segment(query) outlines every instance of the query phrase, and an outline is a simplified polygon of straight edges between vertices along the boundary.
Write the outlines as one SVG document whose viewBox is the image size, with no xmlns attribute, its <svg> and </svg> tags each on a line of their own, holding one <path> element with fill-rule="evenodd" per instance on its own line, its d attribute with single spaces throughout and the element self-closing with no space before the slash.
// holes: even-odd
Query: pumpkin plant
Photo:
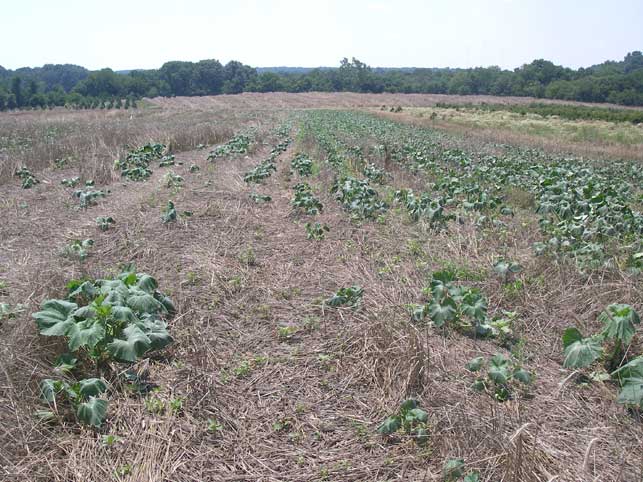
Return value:
<svg viewBox="0 0 643 482">
<path fill-rule="evenodd" d="M 386 418 L 378 428 L 377 430 L 381 435 L 389 436 L 401 430 L 406 434 L 412 436 L 417 443 L 425 443 L 428 439 L 428 433 L 427 429 L 428 413 L 424 410 L 418 407 L 418 402 L 414 399 L 407 399 L 400 406 L 397 413 Z"/>
<path fill-rule="evenodd" d="M 503 402 L 512 398 L 515 385 L 518 382 L 524 385 L 529 385 L 532 381 L 532 375 L 513 360 L 508 358 L 501 354 L 497 354 L 487 360 L 481 356 L 473 359 L 467 363 L 466 368 L 471 372 L 478 372 L 486 370 L 486 375 L 481 376 L 476 379 L 472 386 L 475 390 L 487 392 L 500 402 Z"/>
<path fill-rule="evenodd" d="M 339 289 L 336 293 L 327 300 L 326 299 L 326 304 L 332 307 L 348 306 L 353 307 L 358 307 L 361 303 L 363 292 L 363 288 L 357 285 L 352 285 L 354 286 Z"/>
<path fill-rule="evenodd" d="M 84 368 L 103 373 L 109 373 L 113 363 L 133 363 L 151 351 L 161 349 L 173 341 L 167 329 L 166 318 L 177 310 L 170 299 L 158 290 L 157 281 L 148 274 L 138 273 L 131 267 L 127 267 L 116 278 L 92 280 L 74 280 L 67 285 L 69 292 L 66 299 L 49 299 L 44 301 L 39 312 L 33 314 L 39 333 L 44 336 L 61 337 L 65 339 L 68 351 L 60 356 L 56 362 L 57 371 L 67 376 Z M 45 379 L 41 385 L 41 396 L 56 409 L 59 402 L 69 402 L 81 422 L 98 426 L 105 418 L 107 402 L 96 398 L 107 389 L 107 384 L 100 378 L 89 378 L 76 381 Z"/>
</svg>

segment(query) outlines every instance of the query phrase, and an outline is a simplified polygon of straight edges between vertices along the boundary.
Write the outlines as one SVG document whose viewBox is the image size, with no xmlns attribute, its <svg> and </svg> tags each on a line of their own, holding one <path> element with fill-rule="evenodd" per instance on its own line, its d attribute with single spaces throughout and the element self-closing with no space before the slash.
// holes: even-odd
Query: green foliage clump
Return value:
<svg viewBox="0 0 643 482">
<path fill-rule="evenodd" d="M 291 165 L 292 169 L 296 171 L 300 176 L 305 177 L 312 175 L 313 161 L 306 154 L 302 153 L 298 153 L 291 161 Z"/>
<path fill-rule="evenodd" d="M 43 301 L 40 312 L 32 314 L 41 335 L 65 338 L 68 350 L 56 359 L 56 370 L 66 377 L 60 380 L 46 379 L 41 382 L 41 394 L 54 410 L 63 410 L 65 405 L 71 406 L 78 420 L 89 425 L 100 426 L 106 417 L 107 402 L 97 397 L 107 390 L 107 383 L 101 378 L 89 378 L 67 381 L 73 374 L 85 370 L 108 372 L 112 367 L 111 363 L 133 363 L 151 351 L 161 349 L 172 342 L 164 318 L 176 311 L 170 299 L 158 290 L 158 285 L 155 279 L 144 273 L 137 273 L 132 267 L 128 267 L 115 278 L 92 280 L 73 280 L 67 286 L 69 292 L 66 299 L 51 299 Z"/>
<path fill-rule="evenodd" d="M 412 436 L 415 441 L 422 444 L 426 442 L 429 436 L 427 428 L 428 418 L 428 413 L 424 410 L 418 407 L 418 402 L 414 399 L 408 399 L 401 404 L 398 412 L 391 416 L 387 417 L 377 429 L 379 433 L 386 436 L 390 436 L 401 430 L 407 435 Z"/>
<path fill-rule="evenodd" d="M 253 169 L 244 175 L 244 182 L 249 183 L 261 183 L 265 179 L 271 176 L 274 171 L 275 173 L 277 169 L 275 164 L 273 158 L 268 158 L 262 162 Z"/>
<path fill-rule="evenodd" d="M 18 176 L 22 182 L 21 187 L 24 189 L 28 189 L 40 183 L 40 182 L 31 172 L 26 166 L 22 166 L 21 168 L 17 169 L 14 174 L 17 178 Z"/>
<path fill-rule="evenodd" d="M 96 217 L 96 223 L 98 227 L 101 231 L 106 231 L 109 229 L 110 225 L 115 224 L 114 218 L 107 216 Z"/>
<path fill-rule="evenodd" d="M 497 354 L 487 360 L 483 357 L 477 357 L 471 360 L 466 366 L 467 370 L 474 372 L 478 372 L 482 370 L 486 370 L 486 374 L 477 378 L 472 386 L 475 390 L 487 392 L 495 398 L 498 402 L 503 402 L 512 398 L 516 382 L 525 385 L 531 384 L 533 378 L 531 374 L 522 368 L 514 361 L 501 354 Z"/>
<path fill-rule="evenodd" d="M 79 199 L 79 205 L 81 209 L 86 209 L 91 206 L 96 205 L 98 201 L 97 200 L 106 196 L 105 192 L 101 190 L 93 190 L 90 189 L 86 190 L 77 190 L 72 193 L 72 196 Z"/>
<path fill-rule="evenodd" d="M 348 176 L 344 176 L 334 182 L 331 188 L 331 193 L 335 194 L 336 199 L 340 202 L 347 211 L 359 218 L 374 218 L 387 210 L 388 206 L 385 202 L 381 201 L 377 192 L 369 184 L 367 179 L 361 180 Z"/>
<path fill-rule="evenodd" d="M 61 181 L 61 184 L 66 187 L 76 187 L 80 182 L 80 177 L 76 176 L 68 179 L 66 178 Z"/>
<path fill-rule="evenodd" d="M 72 241 L 69 245 L 65 246 L 63 253 L 66 256 L 76 258 L 81 261 L 85 260 L 89 253 L 89 249 L 94 246 L 94 241 L 91 239 L 85 239 L 83 240 L 76 240 Z"/>
<path fill-rule="evenodd" d="M 161 218 L 163 225 L 171 222 L 175 222 L 177 218 L 177 214 L 174 203 L 172 201 L 168 201 L 165 209 L 163 210 Z"/>
<path fill-rule="evenodd" d="M 295 194 L 291 202 L 292 206 L 301 210 L 308 215 L 315 215 L 321 213 L 323 209 L 323 205 L 319 199 L 315 197 L 309 184 L 303 182 L 297 184 L 293 187 Z"/>
<path fill-rule="evenodd" d="M 318 222 L 313 223 L 307 222 L 305 225 L 307 235 L 307 239 L 312 240 L 323 240 L 325 236 L 325 232 L 331 231 L 330 229 L 326 224 L 322 224 Z"/>
<path fill-rule="evenodd" d="M 247 153 L 252 140 L 250 136 L 243 134 L 238 134 L 224 144 L 215 147 L 208 155 L 207 160 L 212 160 L 232 154 L 243 154 Z"/>
<path fill-rule="evenodd" d="M 257 204 L 263 204 L 271 201 L 272 200 L 271 196 L 267 195 L 263 195 L 256 193 L 251 193 L 249 196 L 251 200 L 252 200 Z"/>
<path fill-rule="evenodd" d="M 363 288 L 357 285 L 353 285 L 353 286 L 340 289 L 328 299 L 324 302 L 329 306 L 334 307 L 348 306 L 353 308 L 358 307 L 361 303 L 364 291 Z"/>
<path fill-rule="evenodd" d="M 128 152 L 125 160 L 116 160 L 114 164 L 114 168 L 121 171 L 122 176 L 134 181 L 140 181 L 148 179 L 151 175 L 153 171 L 149 168 L 149 164 L 154 160 L 162 158 L 166 146 L 160 143 L 148 144 Z"/>
</svg>

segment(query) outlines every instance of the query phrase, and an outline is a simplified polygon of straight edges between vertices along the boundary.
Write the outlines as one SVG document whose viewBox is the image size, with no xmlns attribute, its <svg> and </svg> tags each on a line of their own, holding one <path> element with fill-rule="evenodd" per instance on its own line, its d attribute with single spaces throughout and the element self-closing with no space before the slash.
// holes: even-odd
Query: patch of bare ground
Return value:
<svg viewBox="0 0 643 482">
<path fill-rule="evenodd" d="M 442 480 L 441 467 L 447 458 L 462 457 L 488 481 L 639 481 L 643 430 L 640 422 L 615 403 L 615 388 L 603 383 L 585 385 L 561 368 L 560 334 L 570 323 L 598 329 L 597 312 L 614 300 L 641 306 L 643 294 L 635 279 L 601 271 L 585 277 L 566 264 L 532 257 L 531 245 L 539 236 L 536 216 L 520 209 L 503 230 L 452 223 L 448 232 L 436 233 L 423 223 L 411 223 L 403 212 L 393 207 L 382 222 L 353 223 L 328 192 L 334 174 L 325 166 L 308 181 L 325 208 L 315 219 L 293 212 L 290 202 L 297 175 L 290 173 L 290 159 L 297 149 L 315 150 L 313 145 L 295 145 L 278 157 L 276 173 L 260 186 L 247 186 L 242 174 L 264 159 L 275 140 L 267 120 L 254 153 L 206 162 L 207 150 L 178 152 L 183 165 L 170 168 L 185 178 L 185 186 L 176 193 L 161 186 L 162 168 L 147 183 L 112 183 L 108 198 L 83 213 L 66 204 L 70 192 L 57 186 L 64 173 L 47 174 L 46 182 L 24 192 L 11 183 L 0 187 L 4 222 L 0 228 L 0 278 L 8 283 L 0 301 L 27 303 L 25 313 L 0 325 L 0 438 L 0 477 L 7 480 L 256 481 L 322 481 Z M 177 304 L 178 314 L 169 326 L 176 344 L 136 366 L 158 389 L 145 396 L 134 396 L 114 386 L 107 423 L 97 432 L 70 422 L 50 426 L 36 421 L 32 414 L 39 405 L 37 382 L 51 373 L 54 343 L 37 335 L 29 315 L 46 296 L 63 295 L 66 280 L 84 275 L 102 276 L 128 260 L 155 277 Z M 532 389 L 503 404 L 470 389 L 472 378 L 463 365 L 476 355 L 508 351 L 494 343 L 410 323 L 407 304 L 420 301 L 430 273 L 447 265 L 457 268 L 465 284 L 481 288 L 489 298 L 489 312 L 517 311 L 515 355 L 537 376 Z M 408 396 L 415 396 L 429 413 L 429 441 L 422 447 L 405 435 L 385 440 L 374 430 Z M 522 263 L 524 290 L 509 290 L 490 270 L 498 254 Z M 322 302 L 337 289 L 355 284 L 365 287 L 363 303 L 357 310 L 328 308 Z M 400 186 L 421 190 L 427 180 L 388 164 L 389 186 L 377 188 L 384 197 Z M 96 247 L 84 264 L 71 261 L 57 254 L 70 239 L 94 237 Z M 178 210 L 194 213 L 169 226 L 160 224 L 160 209 L 172 198 Z M 321 243 L 306 239 L 305 221 L 325 222 L 331 229 Z M 96 231 L 95 216 L 113 215 L 117 226 L 105 232 Z M 272 202 L 256 205 L 249 197 L 250 191 L 271 195 Z M 109 448 L 100 442 L 105 433 L 119 437 Z M 169 402 L 180 400 L 180 409 L 168 410 Z M 194 163 L 202 168 L 194 174 L 187 168 Z"/>
</svg>

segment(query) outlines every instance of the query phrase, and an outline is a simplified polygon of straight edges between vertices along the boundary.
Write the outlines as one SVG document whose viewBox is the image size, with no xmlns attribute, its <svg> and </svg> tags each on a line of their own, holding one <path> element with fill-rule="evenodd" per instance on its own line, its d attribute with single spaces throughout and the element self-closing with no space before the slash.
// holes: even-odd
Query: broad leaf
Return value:
<svg viewBox="0 0 643 482">
<path fill-rule="evenodd" d="M 640 376 L 636 377 L 629 377 L 622 380 L 622 389 L 617 398 L 617 402 L 628 406 L 637 407 L 643 409 L 643 377 Z"/>
<path fill-rule="evenodd" d="M 440 302 L 432 301 L 429 305 L 429 315 L 433 323 L 437 327 L 442 327 L 446 323 L 455 319 L 457 312 L 455 302 L 449 298 L 445 298 Z"/>
<path fill-rule="evenodd" d="M 445 464 L 443 470 L 444 480 L 450 482 L 455 481 L 463 475 L 464 471 L 465 464 L 463 459 L 449 459 Z"/>
<path fill-rule="evenodd" d="M 563 365 L 566 368 L 582 368 L 590 365 L 602 355 L 602 347 L 599 341 L 594 338 L 585 338 L 573 342 L 567 345 L 564 350 L 565 359 Z"/>
<path fill-rule="evenodd" d="M 481 321 L 486 320 L 487 308 L 486 300 L 476 291 L 471 291 L 465 295 L 462 302 L 462 309 L 465 314 L 473 319 Z"/>
<path fill-rule="evenodd" d="M 409 411 L 406 418 L 411 417 L 412 421 L 416 421 L 422 423 L 424 423 L 428 420 L 428 416 L 427 412 L 419 408 L 415 408 L 410 410 Z"/>
<path fill-rule="evenodd" d="M 606 338 L 613 338 L 621 341 L 626 345 L 630 343 L 635 333 L 636 329 L 634 325 L 640 323 L 640 318 L 634 309 L 630 306 L 626 304 L 611 304 L 599 315 L 599 320 L 606 325 L 602 333 Z"/>
<path fill-rule="evenodd" d="M 59 393 L 67 387 L 66 383 L 62 381 L 49 379 L 41 380 L 40 387 L 40 394 L 43 399 L 50 403 L 54 402 L 57 394 Z"/>
<path fill-rule="evenodd" d="M 532 378 L 531 374 L 527 371 L 523 369 L 516 369 L 513 374 L 513 378 L 526 385 L 531 383 L 532 379 Z"/>
<path fill-rule="evenodd" d="M 394 417 L 389 417 L 379 426 L 377 430 L 380 434 L 387 435 L 394 433 L 401 428 L 401 422 L 399 417 L 393 416 Z"/>
<path fill-rule="evenodd" d="M 406 400 L 401 404 L 400 409 L 401 412 L 405 412 L 414 409 L 418 406 L 418 401 L 412 398 L 411 398 Z"/>
<path fill-rule="evenodd" d="M 57 371 L 61 373 L 67 373 L 73 370 L 76 366 L 78 360 L 73 354 L 69 353 L 64 353 L 57 358 L 54 364 Z"/>
<path fill-rule="evenodd" d="M 566 329 L 563 335 L 562 339 L 563 343 L 563 347 L 566 348 L 573 343 L 579 341 L 583 339 L 581 332 L 575 327 L 571 327 Z"/>
<path fill-rule="evenodd" d="M 131 287 L 129 295 L 126 302 L 128 306 L 138 313 L 156 313 L 160 311 L 165 311 L 165 307 L 160 302 L 154 298 L 154 296 L 136 287 Z"/>
<path fill-rule="evenodd" d="M 107 401 L 92 397 L 88 401 L 80 403 L 77 408 L 76 416 L 83 423 L 97 427 L 101 425 L 105 419 L 108 405 Z"/>
<path fill-rule="evenodd" d="M 105 338 L 105 327 L 96 319 L 89 319 L 76 323 L 68 332 L 69 339 L 68 344 L 71 351 L 75 351 L 82 347 L 94 348 L 97 344 Z"/>
<path fill-rule="evenodd" d="M 466 365 L 466 369 L 472 372 L 475 372 L 479 370 L 482 366 L 484 362 L 484 357 L 480 356 L 473 359 L 469 361 Z"/>
<path fill-rule="evenodd" d="M 84 398 L 94 397 L 107 390 L 107 385 L 104 380 L 97 378 L 89 378 L 87 379 L 83 379 L 79 381 L 79 391 L 80 395 Z"/>
<path fill-rule="evenodd" d="M 42 310 L 31 315 L 35 320 L 41 334 L 47 336 L 64 336 L 75 323 L 73 312 L 79 307 L 74 303 L 62 300 L 53 299 L 45 301 L 41 306 Z"/>
<path fill-rule="evenodd" d="M 122 335 L 123 338 L 117 338 L 107 345 L 108 352 L 117 360 L 125 362 L 134 362 L 151 348 L 151 340 L 137 325 L 130 325 L 123 330 Z"/>
<path fill-rule="evenodd" d="M 508 382 L 509 374 L 508 370 L 509 368 L 509 360 L 501 354 L 496 354 L 490 359 L 488 375 L 490 379 L 499 385 L 503 385 Z"/>
<path fill-rule="evenodd" d="M 617 370 L 612 373 L 611 376 L 621 379 L 633 377 L 643 377 L 643 356 L 639 356 Z"/>
<path fill-rule="evenodd" d="M 146 274 L 143 274 L 140 278 L 136 284 L 137 287 L 149 294 L 153 294 L 158 286 L 157 281 L 153 277 Z"/>
<path fill-rule="evenodd" d="M 136 324 L 146 336 L 150 339 L 151 345 L 151 349 L 160 349 L 168 345 L 174 341 L 167 330 L 167 325 L 164 321 L 147 316 L 137 323 Z"/>
</svg>

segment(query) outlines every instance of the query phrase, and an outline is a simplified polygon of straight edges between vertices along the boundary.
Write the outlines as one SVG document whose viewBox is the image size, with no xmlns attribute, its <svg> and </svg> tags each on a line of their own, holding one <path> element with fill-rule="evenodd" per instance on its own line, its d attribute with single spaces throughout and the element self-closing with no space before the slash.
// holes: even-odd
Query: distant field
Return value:
<svg viewBox="0 0 643 482">
<path fill-rule="evenodd" d="M 515 482 L 642 481 L 643 347 L 643 180 L 639 128 L 630 123 L 560 119 L 505 111 L 434 107 L 444 96 L 329 94 L 246 94 L 235 96 L 146 100 L 136 111 L 71 111 L 63 110 L 0 113 L 0 480 L 82 482 L 392 481 Z"/>
</svg>

